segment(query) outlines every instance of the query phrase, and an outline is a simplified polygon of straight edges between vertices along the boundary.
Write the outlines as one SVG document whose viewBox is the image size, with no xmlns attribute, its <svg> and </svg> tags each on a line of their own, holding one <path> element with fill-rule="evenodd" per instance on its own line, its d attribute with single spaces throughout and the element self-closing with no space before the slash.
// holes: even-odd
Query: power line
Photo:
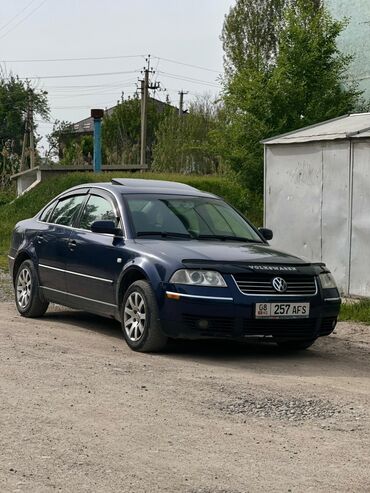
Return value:
<svg viewBox="0 0 370 493">
<path fill-rule="evenodd" d="M 37 76 L 19 77 L 20 80 L 31 80 L 50 79 L 67 78 L 90 77 L 101 76 L 114 75 L 118 75 L 125 74 L 136 73 L 140 70 L 133 70 L 129 71 L 125 71 L 109 72 L 98 73 L 78 74 L 55 75 L 41 76 Z"/>
<path fill-rule="evenodd" d="M 36 59 L 17 59 L 1 60 L 1 62 L 6 63 L 42 63 L 46 62 L 50 63 L 54 62 L 75 61 L 82 61 L 105 60 L 115 60 L 119 59 L 140 58 L 145 58 L 146 55 L 142 54 L 135 54 L 133 55 L 114 55 L 110 56 L 90 57 L 73 57 Z M 151 57 L 155 59 L 159 62 L 160 60 L 179 65 L 184 66 L 215 73 L 219 75 L 221 71 L 198 65 L 188 63 L 172 59 L 165 58 L 156 56 Z"/>
<path fill-rule="evenodd" d="M 0 27 L 0 31 L 1 31 L 7 27 L 10 24 L 18 17 L 28 9 L 36 0 L 31 0 L 26 6 L 19 11 L 18 11 L 16 15 L 15 15 L 8 21 Z"/>
<path fill-rule="evenodd" d="M 70 106 L 54 106 L 53 109 L 59 109 L 57 110 L 64 109 L 82 109 L 91 108 L 91 105 L 72 105 Z M 100 103 L 100 105 L 105 106 L 112 105 L 115 103 L 111 103 L 111 101 L 107 102 L 109 103 Z"/>
<path fill-rule="evenodd" d="M 119 88 L 128 84 L 132 84 L 136 82 L 136 77 L 135 79 L 131 78 L 132 79 L 127 79 L 122 81 L 118 83 L 117 82 L 113 83 L 102 84 L 90 85 L 74 85 L 52 86 L 48 86 L 46 90 L 49 92 L 49 90 L 53 91 L 62 92 L 70 92 L 85 91 L 90 91 L 96 89 Z"/>
<path fill-rule="evenodd" d="M 39 4 L 24 17 L 18 22 L 5 32 L 1 37 L 0 35 L 0 39 L 2 39 L 5 37 L 17 27 L 26 20 L 35 12 L 39 9 L 40 9 L 43 4 L 46 3 L 47 0 L 42 0 Z"/>
<path fill-rule="evenodd" d="M 53 95 L 53 99 L 54 98 L 62 99 L 79 97 L 80 98 L 88 96 L 107 95 L 111 95 L 118 94 L 119 97 L 121 95 L 120 94 L 118 90 L 116 91 L 102 91 L 86 93 L 76 94 L 69 94 L 65 95 L 61 94 L 57 94 Z M 131 83 L 130 85 L 122 85 L 121 87 L 131 87 Z"/>
<path fill-rule="evenodd" d="M 81 61 L 104 60 L 124 59 L 133 58 L 145 58 L 145 55 L 141 54 L 135 55 L 121 55 L 113 56 L 91 57 L 85 57 L 65 58 L 43 59 L 23 59 L 5 60 L 1 60 L 1 62 L 6 63 L 31 63 L 29 62 L 35 63 L 52 62 L 75 61 Z"/>
<path fill-rule="evenodd" d="M 118 88 L 118 89 L 124 85 L 136 83 L 137 78 L 129 78 L 131 79 L 126 79 L 119 82 L 110 83 L 102 84 L 80 85 L 63 85 L 43 86 L 46 88 L 42 89 L 49 92 L 58 92 L 67 94 L 71 93 L 97 90 L 110 89 Z"/>
<path fill-rule="evenodd" d="M 178 61 L 171 59 L 164 58 L 162 57 L 154 56 L 151 58 L 154 58 L 160 60 L 166 61 L 170 63 L 178 64 L 179 65 L 186 66 L 203 70 L 220 74 L 220 71 L 197 65 L 187 63 Z"/>
<path fill-rule="evenodd" d="M 220 84 L 216 83 L 217 82 L 207 81 L 203 80 L 185 76 L 169 73 L 163 71 L 159 71 L 157 72 L 168 77 L 183 81 L 194 83 L 197 83 L 214 87 L 220 87 Z"/>
</svg>

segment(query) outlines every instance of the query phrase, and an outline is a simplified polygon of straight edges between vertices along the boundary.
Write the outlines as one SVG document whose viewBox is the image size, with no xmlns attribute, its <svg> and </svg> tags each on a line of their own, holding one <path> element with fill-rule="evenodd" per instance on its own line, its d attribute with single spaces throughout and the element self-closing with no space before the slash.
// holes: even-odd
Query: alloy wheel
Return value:
<svg viewBox="0 0 370 493">
<path fill-rule="evenodd" d="M 125 304 L 124 311 L 124 328 L 126 333 L 128 337 L 131 341 L 136 342 L 143 336 L 145 330 L 146 316 L 146 308 L 144 300 L 142 296 L 138 291 L 133 291 L 127 299 Z"/>
<path fill-rule="evenodd" d="M 31 296 L 32 282 L 31 271 L 27 268 L 23 268 L 19 275 L 17 279 L 17 284 L 16 288 L 17 294 L 17 302 L 21 309 L 25 309 L 29 303 Z"/>
</svg>

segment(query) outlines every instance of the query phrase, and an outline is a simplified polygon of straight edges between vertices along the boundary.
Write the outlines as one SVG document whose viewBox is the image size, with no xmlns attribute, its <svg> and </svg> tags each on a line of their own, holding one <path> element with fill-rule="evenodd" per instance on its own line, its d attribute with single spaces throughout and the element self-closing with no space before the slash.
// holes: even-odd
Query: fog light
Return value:
<svg viewBox="0 0 370 493">
<path fill-rule="evenodd" d="M 197 324 L 200 329 L 207 329 L 209 326 L 209 321 L 205 319 L 202 319 L 197 321 Z"/>
</svg>

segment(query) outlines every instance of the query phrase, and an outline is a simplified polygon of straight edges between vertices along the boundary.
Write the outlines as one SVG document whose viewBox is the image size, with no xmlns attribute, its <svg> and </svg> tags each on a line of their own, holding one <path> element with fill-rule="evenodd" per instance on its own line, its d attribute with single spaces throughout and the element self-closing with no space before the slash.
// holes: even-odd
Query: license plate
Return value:
<svg viewBox="0 0 370 493">
<path fill-rule="evenodd" d="M 287 318 L 309 318 L 310 303 L 257 303 L 255 309 L 255 318 L 270 318 L 274 319 Z"/>
</svg>

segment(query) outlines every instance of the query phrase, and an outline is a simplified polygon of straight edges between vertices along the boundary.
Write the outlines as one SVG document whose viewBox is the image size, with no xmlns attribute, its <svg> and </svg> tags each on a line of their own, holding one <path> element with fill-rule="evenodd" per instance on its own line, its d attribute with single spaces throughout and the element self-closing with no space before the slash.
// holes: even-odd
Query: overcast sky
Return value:
<svg viewBox="0 0 370 493">
<path fill-rule="evenodd" d="M 21 77 L 34 77 L 33 84 L 48 91 L 52 119 L 77 121 L 89 116 L 90 107 L 106 107 L 113 106 L 124 90 L 126 96 L 133 94 L 147 54 L 152 55 L 152 66 L 156 71 L 155 77 L 168 92 L 172 102 L 177 103 L 179 89 L 189 91 L 185 101 L 205 92 L 217 93 L 217 76 L 222 70 L 222 47 L 219 38 L 224 17 L 235 0 L 4 0 L 0 0 L 0 59 L 3 70 L 17 74 Z M 123 57 L 114 59 L 96 60 L 36 61 L 28 62 L 24 60 L 72 58 Z M 50 124 L 38 121 L 40 133 L 44 134 L 50 131 Z M 57 77 L 99 73 L 104 75 L 77 77 Z M 164 100 L 166 92 L 158 92 L 156 96 Z M 181 63 L 199 66 L 207 70 L 185 65 Z"/>
</svg>

